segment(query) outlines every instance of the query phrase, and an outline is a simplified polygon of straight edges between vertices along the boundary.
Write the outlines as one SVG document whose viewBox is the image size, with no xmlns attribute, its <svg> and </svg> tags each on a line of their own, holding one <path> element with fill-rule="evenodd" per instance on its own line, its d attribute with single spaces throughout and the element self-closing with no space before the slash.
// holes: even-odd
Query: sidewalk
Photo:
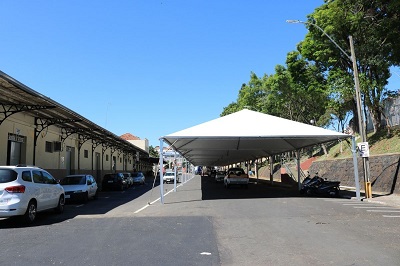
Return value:
<svg viewBox="0 0 400 266">
<path fill-rule="evenodd" d="M 373 192 L 372 198 L 365 198 L 365 194 L 363 189 L 360 192 L 360 197 L 361 201 L 380 204 L 400 208 L 400 195 L 398 194 L 390 194 L 377 192 Z M 356 195 L 356 188 L 354 187 L 349 187 L 341 186 L 341 197 L 350 199 L 357 200 Z M 269 177 L 260 176 L 258 180 L 258 182 L 269 183 Z M 284 184 L 280 182 L 275 179 L 274 181 L 274 185 L 276 186 L 291 187 L 291 185 L 285 184 Z M 252 181 L 256 181 L 255 177 L 252 177 Z"/>
<path fill-rule="evenodd" d="M 372 198 L 365 198 L 365 194 L 363 190 L 361 191 L 360 192 L 360 197 L 362 201 L 367 202 L 380 204 L 400 208 L 400 195 L 396 194 L 391 194 L 375 192 L 372 193 Z M 348 198 L 352 199 L 357 200 L 356 195 L 356 188 L 350 187 L 341 187 L 341 193 L 342 197 Z"/>
</svg>

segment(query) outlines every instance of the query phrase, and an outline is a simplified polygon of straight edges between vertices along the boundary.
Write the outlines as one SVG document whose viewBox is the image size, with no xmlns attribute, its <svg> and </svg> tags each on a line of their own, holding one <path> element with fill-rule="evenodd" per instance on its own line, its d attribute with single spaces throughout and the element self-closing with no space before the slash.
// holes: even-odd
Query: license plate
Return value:
<svg viewBox="0 0 400 266">
<path fill-rule="evenodd" d="M 108 183 L 113 183 L 113 181 L 111 180 L 109 180 Z"/>
<path fill-rule="evenodd" d="M 67 199 L 70 198 L 70 195 L 65 195 L 66 200 Z"/>
</svg>

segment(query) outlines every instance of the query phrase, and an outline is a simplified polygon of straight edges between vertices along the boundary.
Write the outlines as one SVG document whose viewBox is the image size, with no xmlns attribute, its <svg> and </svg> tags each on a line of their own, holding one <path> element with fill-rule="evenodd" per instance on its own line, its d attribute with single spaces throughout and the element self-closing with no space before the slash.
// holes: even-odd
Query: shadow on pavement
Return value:
<svg viewBox="0 0 400 266">
<path fill-rule="evenodd" d="M 15 228 L 30 227 L 51 225 L 71 219 L 79 215 L 98 215 L 105 214 L 110 211 L 135 199 L 138 198 L 152 189 L 154 178 L 146 178 L 146 185 L 137 185 L 122 191 L 111 191 L 99 192 L 98 200 L 89 200 L 86 204 L 76 203 L 69 203 L 65 204 L 64 211 L 62 214 L 57 214 L 52 210 L 42 212 L 38 213 L 35 221 L 32 225 L 27 224 L 18 217 L 13 217 L 2 219 L 0 219 L 0 228 Z M 159 182 L 155 182 L 155 187 L 159 186 Z"/>
<path fill-rule="evenodd" d="M 269 183 L 263 180 L 256 183 L 252 179 L 247 189 L 239 186 L 232 186 L 228 189 L 224 187 L 223 182 L 216 183 L 214 179 L 205 175 L 201 179 L 202 199 L 205 200 L 230 199 L 260 198 L 276 198 L 295 197 L 299 197 L 301 196 L 296 188 L 284 186 L 277 184 L 272 185 Z"/>
</svg>

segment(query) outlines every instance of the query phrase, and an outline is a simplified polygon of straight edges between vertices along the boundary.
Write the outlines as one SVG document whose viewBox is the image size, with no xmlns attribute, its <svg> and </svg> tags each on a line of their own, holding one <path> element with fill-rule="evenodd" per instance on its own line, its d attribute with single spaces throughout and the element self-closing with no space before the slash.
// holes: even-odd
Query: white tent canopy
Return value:
<svg viewBox="0 0 400 266">
<path fill-rule="evenodd" d="M 341 139 L 349 138 L 352 136 L 341 133 L 265 114 L 245 109 L 235 113 L 222 117 L 161 137 L 166 142 L 187 159 L 194 165 L 200 165 L 221 166 L 260 158 L 300 149 L 318 144 Z"/>
</svg>

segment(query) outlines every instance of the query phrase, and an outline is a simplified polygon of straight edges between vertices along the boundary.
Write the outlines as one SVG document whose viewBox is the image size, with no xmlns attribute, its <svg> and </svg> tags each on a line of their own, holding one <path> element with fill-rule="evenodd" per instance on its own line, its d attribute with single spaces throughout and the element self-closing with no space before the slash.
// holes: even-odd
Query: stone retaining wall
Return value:
<svg viewBox="0 0 400 266">
<path fill-rule="evenodd" d="M 398 178 L 400 174 L 400 154 L 391 154 L 387 155 L 373 156 L 369 157 L 370 171 L 370 181 L 372 185 L 372 192 L 378 192 L 392 194 L 400 194 L 400 178 Z M 346 186 L 355 187 L 354 169 L 353 164 L 353 158 L 347 159 L 330 160 L 320 161 L 314 161 L 308 170 L 312 177 L 316 171 L 318 175 L 332 181 L 336 180 L 341 182 L 341 185 Z M 359 181 L 361 190 L 364 188 L 364 182 L 363 177 L 364 175 L 362 158 L 358 158 Z"/>
</svg>

